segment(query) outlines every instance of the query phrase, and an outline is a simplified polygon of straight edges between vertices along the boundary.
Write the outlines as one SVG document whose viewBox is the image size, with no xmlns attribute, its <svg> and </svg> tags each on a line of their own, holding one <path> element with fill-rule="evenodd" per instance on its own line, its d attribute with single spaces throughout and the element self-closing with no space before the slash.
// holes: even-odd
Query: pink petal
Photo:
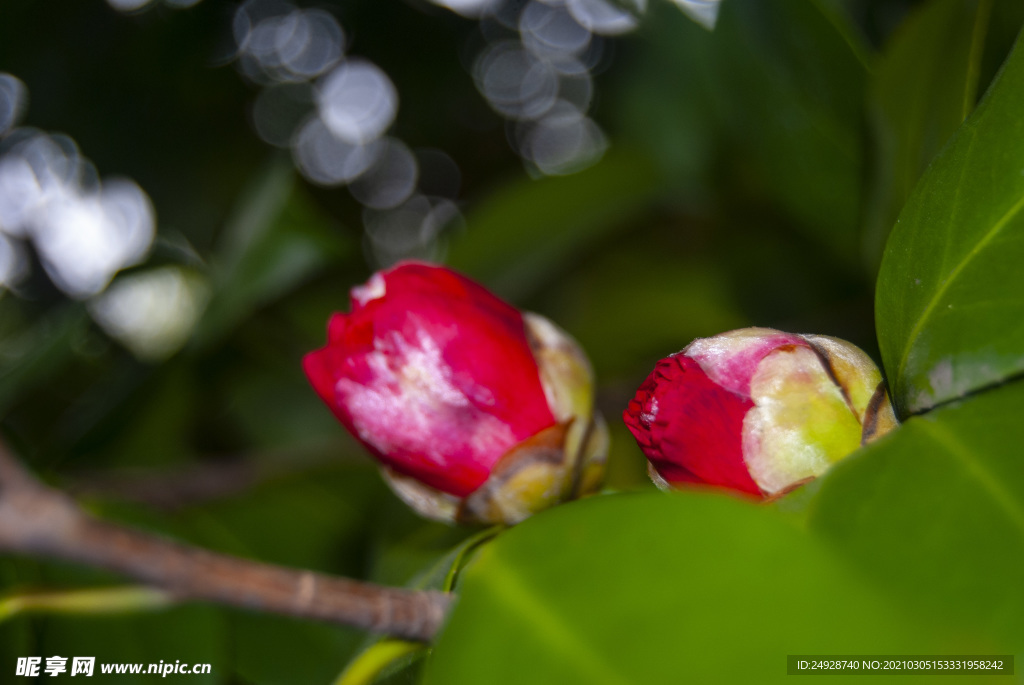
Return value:
<svg viewBox="0 0 1024 685">
<path fill-rule="evenodd" d="M 716 383 L 722 387 L 746 397 L 750 396 L 750 381 L 762 359 L 776 349 L 785 346 L 810 346 L 801 336 L 766 328 L 745 328 L 707 338 L 698 338 L 683 350 L 683 354 L 697 361 L 706 374 Z"/>
</svg>

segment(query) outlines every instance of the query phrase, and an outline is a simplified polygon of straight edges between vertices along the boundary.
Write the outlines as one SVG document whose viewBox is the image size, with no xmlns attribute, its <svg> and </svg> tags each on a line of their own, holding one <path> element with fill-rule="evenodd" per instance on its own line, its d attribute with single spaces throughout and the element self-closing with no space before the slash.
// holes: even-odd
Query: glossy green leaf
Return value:
<svg viewBox="0 0 1024 685">
<path fill-rule="evenodd" d="M 925 648 L 929 641 L 896 616 L 818 542 L 769 510 L 722 495 L 649 493 L 598 497 L 558 507 L 529 519 L 489 544 L 466 570 L 456 606 L 426 667 L 425 684 L 438 685 L 529 683 L 612 685 L 694 682 L 785 682 L 787 653 L 888 653 Z"/>
<path fill-rule="evenodd" d="M 983 101 L 933 163 L 912 194 L 891 235 L 881 267 L 876 295 L 876 315 L 883 359 L 899 410 L 904 413 L 922 411 L 936 404 L 1001 381 L 1024 370 L 1024 213 L 1024 62 L 1020 39 Z"/>
<path fill-rule="evenodd" d="M 1024 383 L 1017 382 L 909 420 L 904 426 L 864 451 L 838 464 L 824 479 L 811 511 L 811 527 L 836 544 L 836 548 L 892 593 L 892 599 L 928 616 L 947 620 L 967 634 L 1005 639 L 1012 648 L 1024 644 L 1024 583 L 1020 582 L 1024 561 L 1024 459 L 1019 445 L 1024 444 Z"/>
<path fill-rule="evenodd" d="M 934 156 L 972 110 L 976 101 L 980 65 L 992 0 L 932 0 L 914 11 L 894 33 L 874 69 L 868 89 L 868 110 L 875 146 L 864 232 L 865 259 L 872 270 L 877 269 L 888 233 L 917 181 Z"/>
<path fill-rule="evenodd" d="M 664 188 L 652 162 L 644 156 L 618 151 L 610 153 L 598 164 L 582 172 L 569 176 L 517 181 L 499 189 L 468 214 L 466 232 L 453 240 L 447 259 L 449 265 L 483 281 L 504 297 L 524 297 L 567 263 L 572 263 L 578 253 L 622 225 L 623 220 L 651 202 Z"/>
</svg>

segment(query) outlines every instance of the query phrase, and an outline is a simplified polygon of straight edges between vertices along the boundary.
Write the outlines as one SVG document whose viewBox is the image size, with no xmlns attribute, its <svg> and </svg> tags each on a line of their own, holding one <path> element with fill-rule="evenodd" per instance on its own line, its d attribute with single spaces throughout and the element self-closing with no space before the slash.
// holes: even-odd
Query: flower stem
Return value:
<svg viewBox="0 0 1024 685">
<path fill-rule="evenodd" d="M 333 685 L 369 685 L 386 667 L 402 657 L 424 648 L 421 643 L 390 639 L 385 639 L 374 644 L 357 656 L 353 660 L 339 676 Z"/>
<path fill-rule="evenodd" d="M 119 586 L 94 589 L 83 589 L 64 591 L 33 591 L 13 593 L 0 600 L 0 622 L 28 612 L 36 612 L 66 614 L 99 614 L 159 610 L 175 603 L 174 596 L 164 591 L 146 586 Z"/>
</svg>

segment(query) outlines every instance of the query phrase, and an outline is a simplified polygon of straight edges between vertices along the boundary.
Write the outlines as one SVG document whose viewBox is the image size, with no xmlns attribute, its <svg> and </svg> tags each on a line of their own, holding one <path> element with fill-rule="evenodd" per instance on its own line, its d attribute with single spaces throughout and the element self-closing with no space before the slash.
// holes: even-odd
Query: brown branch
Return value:
<svg viewBox="0 0 1024 685">
<path fill-rule="evenodd" d="M 255 562 L 216 553 L 96 519 L 79 508 L 68 496 L 39 482 L 18 463 L 0 443 L 0 552 L 20 553 L 35 557 L 67 561 L 110 570 L 168 591 L 180 599 L 209 601 L 234 606 L 348 625 L 411 640 L 428 641 L 438 632 L 452 598 L 440 592 L 405 590 Z"/>
</svg>

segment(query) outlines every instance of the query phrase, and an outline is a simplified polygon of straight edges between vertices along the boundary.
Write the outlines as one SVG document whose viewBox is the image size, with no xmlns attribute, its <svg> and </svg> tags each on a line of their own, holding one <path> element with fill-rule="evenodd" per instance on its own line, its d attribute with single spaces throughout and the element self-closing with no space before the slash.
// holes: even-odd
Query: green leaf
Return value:
<svg viewBox="0 0 1024 685">
<path fill-rule="evenodd" d="M 984 99 L 933 163 L 913 193 L 892 232 L 881 267 L 876 295 L 876 314 L 882 355 L 900 412 L 918 412 L 971 391 L 1000 382 L 1024 370 L 1024 213 L 1024 64 L 1024 52 L 1019 41 Z"/>
<path fill-rule="evenodd" d="M 939 150 L 972 110 L 976 102 L 979 72 L 992 0 L 933 0 L 916 9 L 893 34 L 874 70 L 868 90 L 868 114 L 875 141 L 875 152 L 864 231 L 865 258 L 873 272 L 877 270 L 888 233 L 921 174 Z"/>
<path fill-rule="evenodd" d="M 597 165 L 571 176 L 518 181 L 503 187 L 487 198 L 467 216 L 467 232 L 452 241 L 447 261 L 450 266 L 484 281 L 499 294 L 511 298 L 524 297 L 575 258 L 577 253 L 623 225 L 623 220 L 649 203 L 664 188 L 653 164 L 647 157 L 620 151 L 610 153 Z"/>
<path fill-rule="evenodd" d="M 929 642 L 896 616 L 816 541 L 769 510 L 722 495 L 653 493 L 603 496 L 561 506 L 531 518 L 490 543 L 464 573 L 458 601 L 426 667 L 425 682 L 429 685 L 532 683 L 611 685 L 695 682 L 785 682 L 787 653 L 891 653 L 924 648 Z"/>
<path fill-rule="evenodd" d="M 968 634 L 991 635 L 1019 648 L 1024 641 L 1024 583 L 1020 583 L 1024 560 L 1024 467 L 1019 446 L 1024 442 L 1024 383 L 1018 382 L 910 420 L 891 435 L 837 465 L 828 473 L 812 506 L 811 525 L 900 602 L 929 617 L 948 620 Z"/>
</svg>

